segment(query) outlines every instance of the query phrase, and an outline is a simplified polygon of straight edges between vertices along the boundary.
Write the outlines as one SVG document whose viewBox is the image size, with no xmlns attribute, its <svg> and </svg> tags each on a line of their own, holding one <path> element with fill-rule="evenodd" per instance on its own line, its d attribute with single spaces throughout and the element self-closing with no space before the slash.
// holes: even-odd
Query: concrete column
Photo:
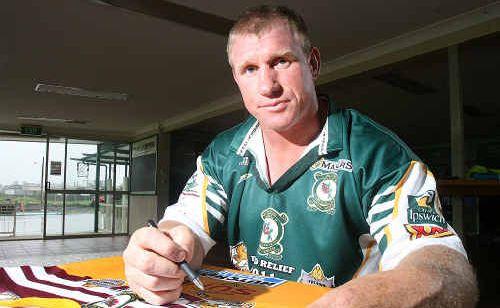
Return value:
<svg viewBox="0 0 500 308">
<path fill-rule="evenodd" d="M 157 205 L 157 215 L 160 220 L 163 216 L 165 208 L 169 205 L 170 193 L 170 181 L 171 147 L 171 133 L 160 133 L 159 136 L 157 168 L 157 190 L 158 194 Z"/>
<path fill-rule="evenodd" d="M 464 125 L 463 114 L 462 88 L 460 76 L 459 50 L 457 44 L 448 48 L 449 85 L 450 118 L 451 132 L 451 172 L 452 176 L 463 179 L 465 171 Z M 455 230 L 462 238 L 463 235 L 464 228 L 463 217 L 463 199 L 460 197 L 452 197 L 451 202 L 452 200 L 453 219 L 452 223 Z"/>
</svg>

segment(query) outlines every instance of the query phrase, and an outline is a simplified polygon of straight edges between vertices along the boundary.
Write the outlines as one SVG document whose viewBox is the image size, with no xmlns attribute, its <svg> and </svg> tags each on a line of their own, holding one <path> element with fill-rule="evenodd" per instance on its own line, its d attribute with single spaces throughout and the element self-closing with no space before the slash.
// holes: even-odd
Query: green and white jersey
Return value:
<svg viewBox="0 0 500 308">
<path fill-rule="evenodd" d="M 197 169 L 186 185 L 177 203 L 166 208 L 164 219 L 176 220 L 188 225 L 200 238 L 206 253 L 220 237 L 226 231 L 232 262 L 239 269 L 306 283 L 332 287 L 340 285 L 355 277 L 393 268 L 409 253 L 426 245 L 442 244 L 466 254 L 460 240 L 442 216 L 434 176 L 407 146 L 393 133 L 356 111 L 335 109 L 330 102 L 330 113 L 320 134 L 308 147 L 299 161 L 271 186 L 268 181 L 266 160 L 261 131 L 257 121 L 253 118 L 217 136 L 197 160 Z"/>
</svg>

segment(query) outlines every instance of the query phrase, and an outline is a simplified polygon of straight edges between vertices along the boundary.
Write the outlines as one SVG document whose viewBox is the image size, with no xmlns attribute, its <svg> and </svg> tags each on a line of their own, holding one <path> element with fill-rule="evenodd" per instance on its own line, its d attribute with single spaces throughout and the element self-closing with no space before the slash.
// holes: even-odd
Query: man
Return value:
<svg viewBox="0 0 500 308">
<path fill-rule="evenodd" d="M 177 204 L 167 208 L 159 230 L 146 227 L 135 232 L 124 254 L 127 278 L 132 288 L 149 302 L 158 304 L 174 301 L 179 296 L 184 275 L 175 262 L 186 260 L 195 267 L 199 267 L 204 256 L 223 232 L 227 233 L 233 263 L 241 270 L 335 288 L 317 301 L 315 306 L 387 306 L 394 307 L 417 306 L 473 306 L 476 299 L 475 279 L 460 240 L 442 217 L 434 178 L 423 163 L 392 133 L 354 110 L 338 110 L 330 100 L 318 97 L 313 83 L 320 73 L 320 50 L 311 46 L 303 20 L 288 8 L 263 6 L 245 12 L 231 30 L 227 50 L 234 78 L 240 90 L 245 107 L 253 117 L 244 123 L 219 135 L 197 160 L 197 170 L 186 185 Z"/>
</svg>

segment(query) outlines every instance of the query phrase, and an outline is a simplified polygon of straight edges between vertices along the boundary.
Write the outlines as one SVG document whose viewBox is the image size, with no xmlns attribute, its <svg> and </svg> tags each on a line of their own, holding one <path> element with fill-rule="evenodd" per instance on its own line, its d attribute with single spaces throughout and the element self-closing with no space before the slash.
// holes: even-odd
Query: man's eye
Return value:
<svg viewBox="0 0 500 308">
<path fill-rule="evenodd" d="M 249 66 L 245 68 L 244 71 L 245 74 L 252 74 L 256 71 L 256 67 L 252 66 Z"/>
<path fill-rule="evenodd" d="M 278 59 L 276 62 L 275 66 L 278 68 L 284 68 L 289 67 L 287 66 L 291 63 L 287 60 L 285 59 Z"/>
</svg>

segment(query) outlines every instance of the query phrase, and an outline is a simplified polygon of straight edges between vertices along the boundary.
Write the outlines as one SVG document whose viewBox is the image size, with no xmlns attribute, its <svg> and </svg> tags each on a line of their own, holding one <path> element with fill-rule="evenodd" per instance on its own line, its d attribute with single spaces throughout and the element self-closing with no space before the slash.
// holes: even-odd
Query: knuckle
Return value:
<svg viewBox="0 0 500 308">
<path fill-rule="evenodd" d="M 169 267 L 167 270 L 167 275 L 171 277 L 182 278 L 184 277 L 184 273 L 180 268 L 179 266 L 175 265 L 176 266 Z"/>
<path fill-rule="evenodd" d="M 180 288 L 182 289 L 182 286 L 184 282 L 184 278 L 179 278 L 181 279 L 175 279 L 173 282 L 172 288 L 176 290 Z"/>
<path fill-rule="evenodd" d="M 137 258 L 137 268 L 143 272 L 146 273 L 150 273 L 154 268 L 154 259 L 151 254 L 150 254 L 145 251 Z"/>
<path fill-rule="evenodd" d="M 146 280 L 144 283 L 144 287 L 148 289 L 149 290 L 156 291 L 160 291 L 161 283 L 161 279 L 157 277 L 151 277 L 151 278 Z"/>
</svg>

